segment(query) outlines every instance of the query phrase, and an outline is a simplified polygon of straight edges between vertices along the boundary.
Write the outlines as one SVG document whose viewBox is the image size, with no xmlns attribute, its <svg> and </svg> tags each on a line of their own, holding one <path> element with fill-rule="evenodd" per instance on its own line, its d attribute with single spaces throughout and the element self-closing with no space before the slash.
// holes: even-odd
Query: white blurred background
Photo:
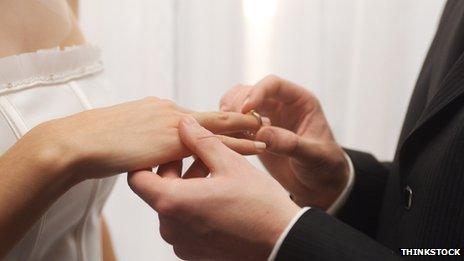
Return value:
<svg viewBox="0 0 464 261">
<path fill-rule="evenodd" d="M 392 159 L 408 100 L 435 29 L 445 0 L 97 0 L 81 0 L 81 23 L 89 41 L 102 47 L 107 71 L 121 100 L 130 100 L 149 95 L 173 99 L 183 106 L 198 110 L 217 110 L 219 99 L 227 89 L 238 83 L 253 83 L 270 73 L 280 75 L 304 86 L 317 94 L 321 100 L 339 142 L 346 146 L 373 152 L 379 159 Z M 176 260 L 172 250 L 159 236 L 156 214 L 128 190 L 125 179 L 121 177 L 105 209 L 105 213 L 111 229 L 117 254 L 120 260 Z"/>
</svg>

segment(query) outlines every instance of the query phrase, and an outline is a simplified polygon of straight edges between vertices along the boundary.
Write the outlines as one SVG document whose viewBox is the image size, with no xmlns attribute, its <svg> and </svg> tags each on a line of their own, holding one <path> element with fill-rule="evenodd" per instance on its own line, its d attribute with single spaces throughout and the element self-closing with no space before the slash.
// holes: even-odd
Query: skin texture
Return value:
<svg viewBox="0 0 464 261">
<path fill-rule="evenodd" d="M 320 103 L 312 93 L 293 83 L 272 75 L 265 78 L 253 86 L 247 85 L 238 85 L 229 90 L 223 97 L 220 103 L 221 110 L 245 113 L 253 109 L 269 119 L 273 125 L 261 128 L 256 134 L 254 138 L 267 144 L 267 152 L 259 155 L 260 160 L 273 177 L 277 179 L 292 195 L 295 202 L 302 206 L 316 206 L 326 209 L 336 200 L 346 185 L 348 179 L 349 167 L 342 149 L 335 140 L 329 125 L 323 113 Z"/>
<path fill-rule="evenodd" d="M 64 5 L 57 9 L 51 9 L 37 1 L 23 0 L 2 0 L 0 3 L 0 40 L 0 57 L 35 51 L 41 49 L 53 48 L 57 46 L 63 47 L 82 44 L 86 42 L 79 28 L 77 20 L 75 15 L 63 1 Z M 77 10 L 77 1 L 72 1 L 73 8 Z"/>
<path fill-rule="evenodd" d="M 169 101 L 151 97 L 110 107 L 86 111 L 65 118 L 53 120 L 42 124 L 31 130 L 4 154 L 0 158 L 0 183 L 2 187 L 0 195 L 0 259 L 4 256 L 54 201 L 74 185 L 85 180 L 105 177 L 125 172 L 148 168 L 183 158 L 193 153 L 180 140 L 178 132 L 179 119 L 187 115 L 194 117 L 206 127 L 219 134 L 236 132 L 240 130 L 256 130 L 260 127 L 256 119 L 251 116 L 234 113 L 205 112 L 201 113 L 193 112 L 180 107 Z M 257 144 L 253 141 L 236 139 L 223 136 L 217 136 L 226 144 L 241 153 L 252 154 L 263 152 L 263 144 Z"/>
<path fill-rule="evenodd" d="M 179 131 L 182 142 L 198 157 L 197 161 L 202 161 L 205 167 L 197 170 L 189 169 L 182 178 L 182 161 L 175 161 L 160 166 L 157 174 L 147 170 L 128 174 L 129 187 L 158 212 L 160 223 L 160 233 L 164 240 L 173 246 L 174 251 L 179 258 L 189 260 L 266 260 L 281 233 L 299 210 L 298 206 L 290 200 L 286 191 L 271 177 L 253 167 L 243 156 L 229 149 L 213 134 L 199 125 L 193 117 L 186 117 L 180 122 Z M 196 171 L 195 177 L 189 174 Z"/>
</svg>

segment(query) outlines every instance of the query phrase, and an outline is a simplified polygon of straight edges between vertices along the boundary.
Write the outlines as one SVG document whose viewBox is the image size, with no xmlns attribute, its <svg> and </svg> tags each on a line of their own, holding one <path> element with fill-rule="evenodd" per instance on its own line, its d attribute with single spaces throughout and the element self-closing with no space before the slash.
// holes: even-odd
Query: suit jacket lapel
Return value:
<svg viewBox="0 0 464 261">
<path fill-rule="evenodd" d="M 400 166 L 407 162 L 407 159 L 411 157 L 416 153 L 420 146 L 418 146 L 418 142 L 427 132 L 427 128 L 431 130 L 442 126 L 433 126 L 435 121 L 440 118 L 439 115 L 443 112 L 459 97 L 464 93 L 464 54 L 462 54 L 445 77 L 440 85 L 439 91 L 436 94 L 429 102 L 425 108 L 421 116 L 412 129 L 401 142 L 399 145 L 400 154 L 399 155 L 399 160 Z"/>
</svg>

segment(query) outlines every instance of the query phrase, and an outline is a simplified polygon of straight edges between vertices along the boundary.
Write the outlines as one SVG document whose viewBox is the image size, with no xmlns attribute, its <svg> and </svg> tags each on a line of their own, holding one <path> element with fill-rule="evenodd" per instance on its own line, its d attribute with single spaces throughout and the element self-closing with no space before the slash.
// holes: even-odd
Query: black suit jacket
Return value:
<svg viewBox="0 0 464 261">
<path fill-rule="evenodd" d="M 355 168 L 355 184 L 348 200 L 336 218 L 330 216 L 320 210 L 312 209 L 305 213 L 293 227 L 284 241 L 277 255 L 277 260 L 390 260 L 401 259 L 400 248 L 464 248 L 464 41 L 464 0 L 449 0 L 446 5 L 434 40 L 428 53 L 410 103 L 394 161 L 388 164 L 379 163 L 373 156 L 365 153 L 347 150 Z"/>
</svg>

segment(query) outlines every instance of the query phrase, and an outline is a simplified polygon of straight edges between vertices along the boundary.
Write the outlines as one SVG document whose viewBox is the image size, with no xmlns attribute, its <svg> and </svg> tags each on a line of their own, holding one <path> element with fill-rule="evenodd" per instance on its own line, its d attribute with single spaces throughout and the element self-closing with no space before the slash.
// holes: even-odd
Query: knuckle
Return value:
<svg viewBox="0 0 464 261">
<path fill-rule="evenodd" d="M 230 119 L 230 114 L 225 112 L 215 112 L 215 116 L 216 120 L 222 121 L 226 121 Z"/>
<path fill-rule="evenodd" d="M 272 74 L 267 75 L 264 79 L 264 81 L 272 83 L 276 83 L 281 81 L 281 78 L 279 76 Z"/>
<path fill-rule="evenodd" d="M 238 118 L 235 117 L 232 112 L 215 112 L 213 116 L 213 119 L 216 124 L 222 128 L 227 129 L 232 128 L 235 122 L 236 125 Z"/>
<path fill-rule="evenodd" d="M 215 135 L 211 134 L 212 135 L 207 135 L 199 137 L 197 142 L 198 146 L 203 147 L 210 147 L 214 146 L 218 143 L 221 142 L 219 138 Z"/>
<path fill-rule="evenodd" d="M 256 140 L 257 140 L 265 142 L 268 146 L 273 145 L 275 144 L 272 144 L 274 140 L 276 135 L 275 130 L 271 127 L 267 126 L 263 126 L 257 133 L 256 136 Z"/>
<path fill-rule="evenodd" d="M 217 139 L 222 143 L 224 143 L 228 141 L 227 137 L 223 135 L 216 135 Z"/>
<path fill-rule="evenodd" d="M 166 99 L 161 99 L 160 102 L 162 106 L 163 104 L 163 106 L 171 108 L 171 107 L 175 107 L 175 103 L 173 101 Z"/>
<path fill-rule="evenodd" d="M 144 98 L 143 97 L 143 101 L 147 102 L 148 103 L 156 103 L 160 101 L 160 99 L 154 96 L 148 96 Z"/>
</svg>

